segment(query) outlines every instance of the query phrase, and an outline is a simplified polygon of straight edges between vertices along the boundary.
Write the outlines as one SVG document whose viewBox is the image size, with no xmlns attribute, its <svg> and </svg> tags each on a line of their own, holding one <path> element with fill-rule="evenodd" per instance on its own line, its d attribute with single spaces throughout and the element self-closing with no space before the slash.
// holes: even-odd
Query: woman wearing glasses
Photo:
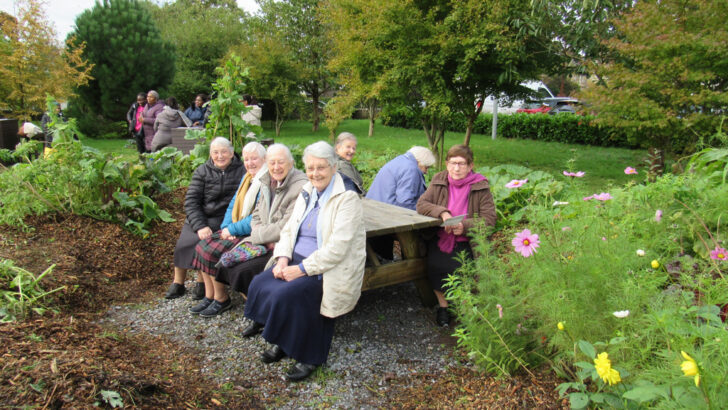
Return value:
<svg viewBox="0 0 728 410">
<path fill-rule="evenodd" d="M 423 215 L 439 218 L 444 222 L 455 216 L 464 215 L 464 220 L 445 226 L 439 230 L 437 236 L 429 242 L 427 255 L 428 277 L 438 301 L 436 320 L 439 326 L 449 325 L 450 317 L 447 300 L 443 296 L 443 281 L 461 265 L 455 258 L 462 250 L 472 257 L 472 250 L 466 233 L 474 227 L 477 221 L 482 220 L 489 226 L 494 226 L 496 222 L 496 211 L 488 181 L 483 175 L 473 172 L 473 154 L 471 149 L 464 145 L 456 145 L 447 150 L 447 170 L 433 176 L 430 185 L 417 202 L 417 212 Z"/>
</svg>

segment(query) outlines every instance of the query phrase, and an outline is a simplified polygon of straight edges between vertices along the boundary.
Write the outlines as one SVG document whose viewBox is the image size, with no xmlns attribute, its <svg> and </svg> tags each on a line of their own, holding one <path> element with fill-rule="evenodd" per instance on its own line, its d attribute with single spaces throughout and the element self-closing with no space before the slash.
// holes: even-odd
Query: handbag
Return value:
<svg viewBox="0 0 728 410">
<path fill-rule="evenodd" d="M 227 268 L 239 263 L 247 261 L 266 254 L 268 251 L 266 247 L 262 245 L 255 245 L 248 242 L 242 242 L 234 248 L 222 254 L 219 261 L 219 264 Z"/>
</svg>

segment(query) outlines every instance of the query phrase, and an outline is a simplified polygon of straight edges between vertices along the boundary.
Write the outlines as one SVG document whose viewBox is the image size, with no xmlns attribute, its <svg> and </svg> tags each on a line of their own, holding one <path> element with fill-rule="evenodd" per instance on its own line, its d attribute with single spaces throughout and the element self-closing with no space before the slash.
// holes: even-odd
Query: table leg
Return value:
<svg viewBox="0 0 728 410">
<path fill-rule="evenodd" d="M 397 239 L 400 243 L 403 260 L 421 258 L 425 258 L 425 246 L 420 236 L 417 232 L 409 231 L 407 232 L 400 232 L 396 234 Z M 434 293 L 427 277 L 426 271 L 424 271 L 420 279 L 413 280 L 424 306 L 432 306 L 436 304 L 436 299 Z"/>
</svg>

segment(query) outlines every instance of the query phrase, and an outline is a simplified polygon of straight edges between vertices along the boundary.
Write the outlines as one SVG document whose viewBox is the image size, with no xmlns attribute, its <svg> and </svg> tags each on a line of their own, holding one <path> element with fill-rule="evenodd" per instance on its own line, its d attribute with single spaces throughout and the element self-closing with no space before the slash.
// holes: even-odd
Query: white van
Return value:
<svg viewBox="0 0 728 410">
<path fill-rule="evenodd" d="M 527 81 L 520 84 L 534 91 L 532 100 L 541 100 L 549 98 L 555 98 L 555 96 L 547 86 L 541 81 Z M 524 100 L 515 100 L 511 105 L 504 105 L 505 99 L 499 99 L 497 109 L 499 114 L 510 114 L 515 113 L 517 109 L 524 107 L 526 103 Z M 481 112 L 484 113 L 492 113 L 494 109 L 494 100 L 493 96 L 487 96 L 484 100 L 483 108 Z"/>
</svg>

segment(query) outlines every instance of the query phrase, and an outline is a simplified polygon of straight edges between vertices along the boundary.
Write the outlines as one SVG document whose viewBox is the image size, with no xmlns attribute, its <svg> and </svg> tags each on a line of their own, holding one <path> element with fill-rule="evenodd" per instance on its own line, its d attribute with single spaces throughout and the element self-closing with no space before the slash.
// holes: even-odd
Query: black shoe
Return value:
<svg viewBox="0 0 728 410">
<path fill-rule="evenodd" d="M 198 314 L 202 317 L 213 317 L 223 313 L 228 310 L 232 307 L 231 300 L 229 297 L 225 302 L 218 302 L 217 300 L 213 300 L 211 304 L 205 309 Z"/>
<path fill-rule="evenodd" d="M 246 338 L 251 337 L 261 332 L 264 327 L 264 325 L 256 322 L 253 322 L 245 328 L 242 333 L 242 336 Z"/>
<path fill-rule="evenodd" d="M 445 327 L 448 326 L 451 318 L 448 308 L 444 307 L 438 307 L 436 313 L 436 319 L 437 325 L 441 327 Z"/>
<path fill-rule="evenodd" d="M 166 299 L 175 299 L 180 297 L 184 295 L 185 291 L 185 288 L 183 284 L 174 283 L 172 284 L 171 284 L 166 293 L 165 296 Z"/>
<path fill-rule="evenodd" d="M 315 371 L 318 366 L 314 365 L 305 364 L 298 361 L 294 366 L 292 366 L 286 374 L 286 377 L 291 381 L 299 381 L 304 379 L 308 377 Z"/>
<path fill-rule="evenodd" d="M 278 362 L 286 356 L 285 352 L 277 345 L 274 345 L 273 347 L 264 351 L 261 355 L 261 361 L 264 363 L 271 363 Z"/>
<path fill-rule="evenodd" d="M 198 304 L 194 306 L 189 308 L 189 312 L 192 314 L 197 315 L 199 314 L 211 305 L 214 300 L 215 299 L 209 299 L 205 297 Z"/>
<path fill-rule="evenodd" d="M 192 291 L 192 299 L 195 300 L 200 300 L 204 298 L 205 294 L 205 286 L 204 282 L 196 282 L 196 283 Z"/>
</svg>

